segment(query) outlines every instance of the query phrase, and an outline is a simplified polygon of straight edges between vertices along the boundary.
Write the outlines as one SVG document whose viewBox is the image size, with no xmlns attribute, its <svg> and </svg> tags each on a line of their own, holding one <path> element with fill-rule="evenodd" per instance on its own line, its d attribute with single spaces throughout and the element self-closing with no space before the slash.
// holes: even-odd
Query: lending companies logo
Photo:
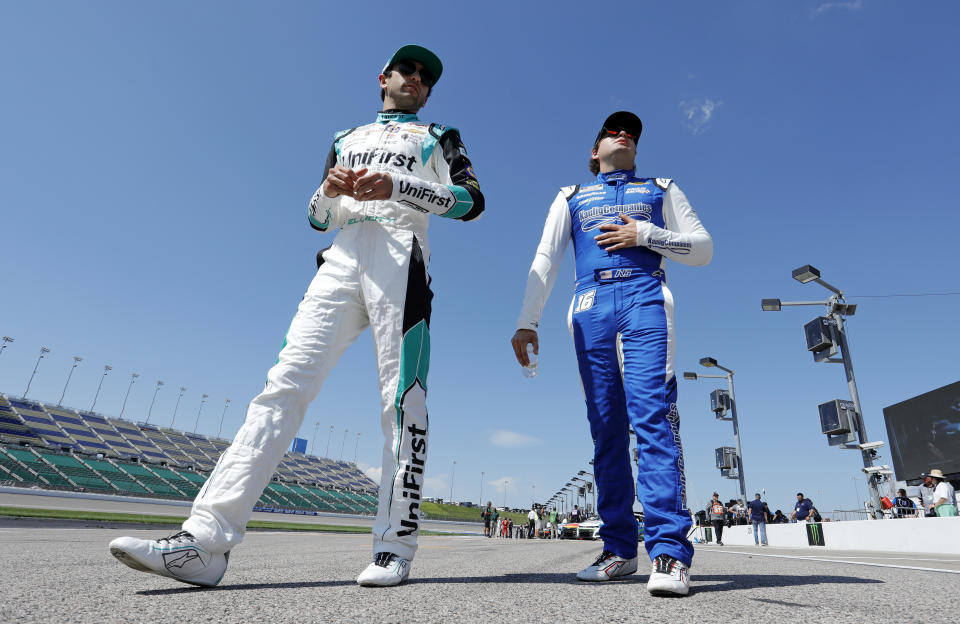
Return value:
<svg viewBox="0 0 960 624">
<path fill-rule="evenodd" d="M 579 217 L 582 231 L 587 232 L 598 228 L 604 224 L 623 224 L 619 216 L 623 214 L 639 221 L 651 221 L 653 205 L 642 203 L 621 205 L 606 205 L 589 208 L 579 211 Z"/>
</svg>

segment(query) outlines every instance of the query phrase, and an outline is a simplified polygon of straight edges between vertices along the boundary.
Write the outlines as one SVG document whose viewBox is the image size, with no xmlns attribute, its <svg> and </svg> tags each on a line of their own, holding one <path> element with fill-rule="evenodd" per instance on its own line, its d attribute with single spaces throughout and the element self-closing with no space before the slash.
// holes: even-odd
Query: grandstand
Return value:
<svg viewBox="0 0 960 624">
<path fill-rule="evenodd" d="M 0 394 L 0 484 L 143 497 L 190 500 L 196 496 L 220 455 L 231 444 L 227 440 L 90 413 Z M 359 514 L 376 514 L 378 487 L 353 464 L 288 451 L 257 504 L 257 508 L 301 512 L 320 511 Z"/>
</svg>

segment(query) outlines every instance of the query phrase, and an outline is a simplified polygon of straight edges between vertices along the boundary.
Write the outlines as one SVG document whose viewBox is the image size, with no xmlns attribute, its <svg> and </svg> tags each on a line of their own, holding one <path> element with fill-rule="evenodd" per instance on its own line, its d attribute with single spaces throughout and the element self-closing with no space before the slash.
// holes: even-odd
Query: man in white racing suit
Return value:
<svg viewBox="0 0 960 624">
<path fill-rule="evenodd" d="M 341 228 L 331 247 L 322 252 L 322 262 L 297 311 L 263 391 L 251 401 L 246 420 L 199 493 L 181 531 L 160 541 L 121 537 L 110 543 L 111 553 L 128 566 L 200 586 L 216 586 L 225 572 L 229 551 L 240 542 L 254 506 L 301 425 L 308 406 L 342 353 L 368 325 L 372 331 L 379 368 L 384 442 L 378 512 L 374 526 L 374 560 L 356 580 L 366 586 L 396 585 L 407 579 L 417 546 L 429 427 L 425 400 L 430 349 L 429 326 L 432 294 L 427 271 L 430 255 L 427 234 L 429 214 L 467 221 L 480 217 L 485 203 L 457 129 L 420 121 L 415 114 L 422 108 L 442 71 L 441 61 L 427 49 L 409 44 L 397 50 L 378 75 L 384 107 L 375 122 L 337 133 L 327 161 L 323 183 L 309 203 L 309 223 L 320 232 Z"/>
</svg>

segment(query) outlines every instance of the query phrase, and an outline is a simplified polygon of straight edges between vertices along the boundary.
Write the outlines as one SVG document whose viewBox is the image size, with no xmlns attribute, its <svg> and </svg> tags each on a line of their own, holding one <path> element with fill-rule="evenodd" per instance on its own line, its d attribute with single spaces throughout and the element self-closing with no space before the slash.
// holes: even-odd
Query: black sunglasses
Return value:
<svg viewBox="0 0 960 624">
<path fill-rule="evenodd" d="M 418 70 L 416 66 L 410 60 L 402 60 L 395 62 L 391 69 L 395 69 L 405 76 L 410 76 L 419 72 L 420 82 L 429 88 L 432 88 L 436 82 L 430 72 L 424 67 Z"/>
</svg>

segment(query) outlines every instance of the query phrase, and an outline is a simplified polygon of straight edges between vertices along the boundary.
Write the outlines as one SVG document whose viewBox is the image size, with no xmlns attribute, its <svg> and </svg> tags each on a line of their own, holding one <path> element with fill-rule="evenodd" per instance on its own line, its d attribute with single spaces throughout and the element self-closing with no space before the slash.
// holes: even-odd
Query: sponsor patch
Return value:
<svg viewBox="0 0 960 624">
<path fill-rule="evenodd" d="M 638 221 L 650 221 L 653 208 L 650 204 L 639 203 L 620 205 L 606 205 L 580 210 L 579 217 L 582 231 L 587 232 L 598 228 L 604 224 L 621 223 L 620 214 L 626 215 Z"/>
</svg>

